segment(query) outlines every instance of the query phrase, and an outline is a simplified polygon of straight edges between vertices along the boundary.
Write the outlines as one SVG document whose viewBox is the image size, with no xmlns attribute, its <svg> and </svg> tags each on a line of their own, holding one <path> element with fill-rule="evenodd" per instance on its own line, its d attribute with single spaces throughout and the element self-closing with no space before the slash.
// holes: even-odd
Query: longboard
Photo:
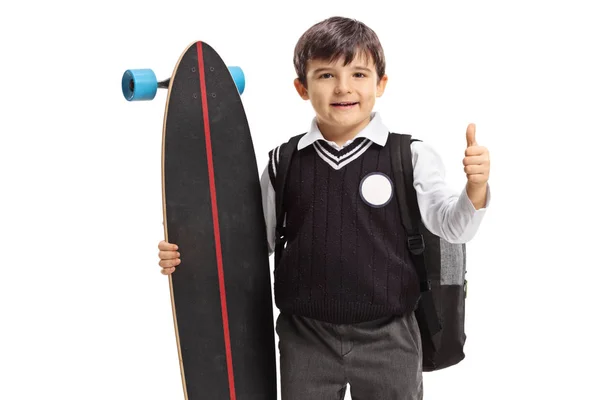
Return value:
<svg viewBox="0 0 600 400">
<path fill-rule="evenodd" d="M 172 307 L 185 400 L 211 399 L 272 400 L 277 399 L 275 348 L 269 260 L 256 157 L 246 116 L 240 96 L 245 82 L 240 80 L 240 68 L 228 67 L 214 49 L 204 42 L 198 41 L 189 45 L 178 60 L 171 78 L 161 83 L 147 70 L 127 70 L 122 79 L 123 93 L 128 100 L 148 100 L 154 98 L 157 86 L 168 89 L 163 128 L 162 163 L 163 207 L 165 240 L 178 245 L 182 262 L 169 277 Z"/>
</svg>

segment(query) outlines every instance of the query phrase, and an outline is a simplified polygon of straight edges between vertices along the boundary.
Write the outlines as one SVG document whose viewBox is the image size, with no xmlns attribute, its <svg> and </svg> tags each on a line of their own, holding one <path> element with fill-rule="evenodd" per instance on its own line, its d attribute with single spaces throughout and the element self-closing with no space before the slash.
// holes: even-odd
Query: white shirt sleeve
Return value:
<svg viewBox="0 0 600 400">
<path fill-rule="evenodd" d="M 269 252 L 269 257 L 274 251 L 275 247 L 276 225 L 276 213 L 275 192 L 270 179 L 267 165 L 263 171 L 260 179 L 262 198 L 262 203 L 264 214 L 267 237 Z"/>
<path fill-rule="evenodd" d="M 458 193 L 445 182 L 445 168 L 441 158 L 431 146 L 423 142 L 416 141 L 411 144 L 413 168 L 414 187 L 417 193 L 417 197 L 423 223 L 431 232 L 451 243 L 466 243 L 474 237 L 479 227 L 491 200 L 489 184 L 487 186 L 486 205 L 477 211 L 466 194 L 466 186 Z"/>
</svg>

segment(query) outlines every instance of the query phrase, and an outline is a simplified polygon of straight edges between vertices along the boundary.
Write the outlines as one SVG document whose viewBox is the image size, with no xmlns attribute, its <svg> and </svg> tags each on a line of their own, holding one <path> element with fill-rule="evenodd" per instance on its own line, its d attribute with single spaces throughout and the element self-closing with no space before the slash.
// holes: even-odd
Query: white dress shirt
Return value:
<svg viewBox="0 0 600 400">
<path fill-rule="evenodd" d="M 485 207 L 476 210 L 466 193 L 466 184 L 459 193 L 445 182 L 445 169 L 441 158 L 430 145 L 424 142 L 416 141 L 411 144 L 414 184 L 422 220 L 425 226 L 433 233 L 451 243 L 466 243 L 474 237 L 481 223 L 490 202 L 490 189 L 488 184 Z M 383 147 L 388 139 L 389 130 L 383 123 L 379 113 L 373 111 L 370 123 L 353 139 L 348 141 L 341 147 L 334 142 L 325 139 L 317 126 L 316 117 L 312 121 L 309 131 L 302 137 L 298 143 L 299 150 L 313 144 L 316 140 L 325 140 L 334 148 L 341 149 L 351 143 L 358 138 L 364 137 Z M 276 234 L 276 210 L 275 193 L 269 177 L 267 165 L 261 176 L 262 199 L 269 247 L 269 252 L 273 253 Z M 399 220 L 399 229 L 404 229 Z"/>
</svg>

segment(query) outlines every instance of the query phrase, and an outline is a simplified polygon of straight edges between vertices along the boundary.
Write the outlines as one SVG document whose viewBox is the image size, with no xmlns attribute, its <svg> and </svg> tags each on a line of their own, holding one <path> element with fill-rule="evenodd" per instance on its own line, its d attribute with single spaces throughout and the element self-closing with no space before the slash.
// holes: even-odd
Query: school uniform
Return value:
<svg viewBox="0 0 600 400">
<path fill-rule="evenodd" d="M 341 146 L 324 139 L 314 118 L 307 133 L 301 138 L 289 168 L 283 202 L 287 243 L 274 274 L 275 302 L 280 311 L 276 326 L 279 342 L 282 400 L 342 399 L 349 382 L 353 400 L 421 399 L 423 395 L 420 334 L 414 313 L 419 297 L 419 280 L 406 245 L 407 238 L 401 223 L 399 206 L 396 201 L 388 137 L 390 133 L 379 113 L 373 111 L 370 123 L 353 139 Z M 452 243 L 466 243 L 475 235 L 490 202 L 489 187 L 486 206 L 476 211 L 463 188 L 458 193 L 444 182 L 444 166 L 438 154 L 425 141 L 411 144 L 415 188 L 423 222 L 431 232 Z M 277 175 L 279 147 L 269 152 L 269 162 L 261 177 L 264 213 L 270 251 L 274 252 L 276 219 L 274 183 Z"/>
</svg>

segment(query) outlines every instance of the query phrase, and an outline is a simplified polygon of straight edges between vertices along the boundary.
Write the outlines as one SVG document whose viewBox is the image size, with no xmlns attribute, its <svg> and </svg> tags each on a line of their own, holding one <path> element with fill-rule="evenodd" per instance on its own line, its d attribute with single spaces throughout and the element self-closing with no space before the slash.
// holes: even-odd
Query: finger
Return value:
<svg viewBox="0 0 600 400">
<path fill-rule="evenodd" d="M 465 150 L 465 156 L 474 156 L 483 155 L 489 153 L 487 148 L 484 146 L 480 146 L 477 145 L 469 147 Z"/>
<path fill-rule="evenodd" d="M 487 167 L 483 165 L 468 165 L 464 167 L 464 172 L 468 175 L 475 175 L 482 174 L 482 175 L 487 173 Z"/>
<path fill-rule="evenodd" d="M 163 268 L 161 271 L 162 274 L 164 275 L 168 275 L 172 274 L 175 270 L 175 268 Z"/>
<path fill-rule="evenodd" d="M 463 165 L 485 165 L 489 163 L 489 158 L 484 155 L 482 156 L 468 156 L 463 159 Z"/>
<path fill-rule="evenodd" d="M 175 244 L 170 243 L 164 240 L 160 242 L 159 241 L 158 249 L 164 251 L 174 251 L 178 250 L 178 246 Z"/>
<path fill-rule="evenodd" d="M 175 251 L 164 251 L 160 250 L 158 255 L 161 260 L 175 259 L 180 258 L 180 253 Z"/>
<path fill-rule="evenodd" d="M 469 175 L 468 177 L 468 181 L 473 184 L 482 184 L 486 182 L 488 178 L 486 175 L 482 174 L 477 174 L 473 175 Z"/>
<path fill-rule="evenodd" d="M 174 259 L 176 260 L 162 260 L 159 262 L 159 266 L 164 269 L 165 268 L 174 268 L 180 264 L 182 260 L 178 259 Z"/>
<path fill-rule="evenodd" d="M 476 127 L 474 123 L 470 123 L 467 128 L 466 135 L 467 143 L 467 147 L 476 146 L 477 144 L 475 135 L 476 131 Z"/>
</svg>

